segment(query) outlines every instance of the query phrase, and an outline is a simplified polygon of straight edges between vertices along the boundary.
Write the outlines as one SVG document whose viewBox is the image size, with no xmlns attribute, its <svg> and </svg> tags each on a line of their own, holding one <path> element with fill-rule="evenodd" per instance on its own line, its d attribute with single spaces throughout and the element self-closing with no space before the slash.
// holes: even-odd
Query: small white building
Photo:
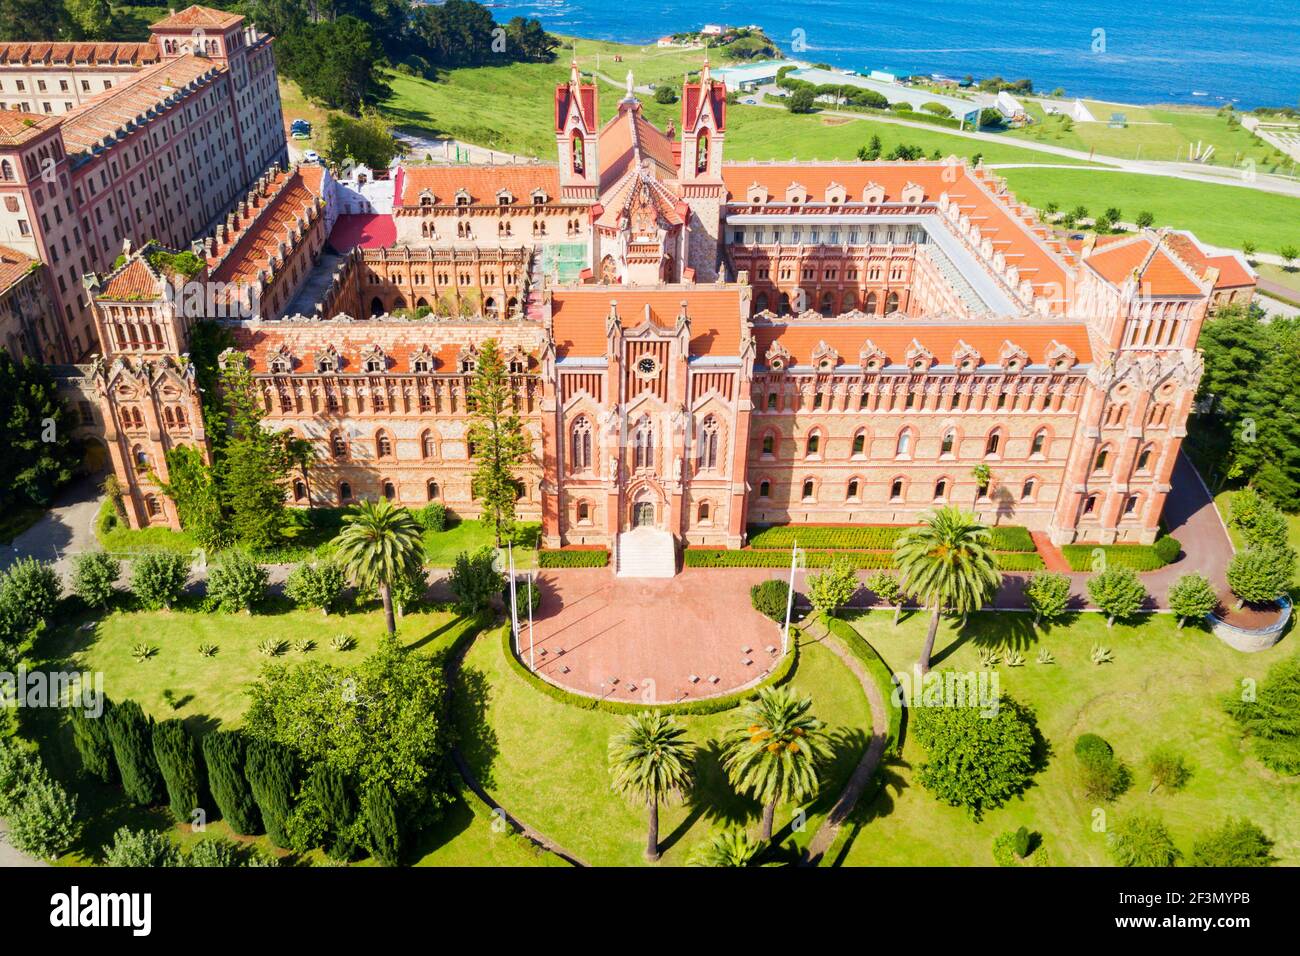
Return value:
<svg viewBox="0 0 1300 956">
<path fill-rule="evenodd" d="M 870 79 L 885 83 L 894 84 L 899 83 L 899 78 L 894 74 L 889 72 L 878 70 L 871 70 L 868 75 Z"/>
<path fill-rule="evenodd" d="M 724 27 L 716 24 L 705 24 L 701 30 L 701 34 L 708 36 L 720 36 L 724 31 Z"/>
<path fill-rule="evenodd" d="M 1075 121 L 1084 122 L 1096 122 L 1096 118 L 1081 99 L 1076 98 L 1073 103 L 1070 109 L 1070 115 Z"/>
<path fill-rule="evenodd" d="M 998 92 L 995 105 L 999 112 L 1010 121 L 1023 121 L 1026 115 L 1023 105 L 1006 90 Z"/>
</svg>

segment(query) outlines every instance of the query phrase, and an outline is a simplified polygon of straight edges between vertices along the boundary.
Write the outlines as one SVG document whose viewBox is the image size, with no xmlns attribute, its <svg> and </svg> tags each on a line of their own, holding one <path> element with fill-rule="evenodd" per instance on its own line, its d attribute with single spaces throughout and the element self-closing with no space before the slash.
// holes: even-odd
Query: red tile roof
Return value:
<svg viewBox="0 0 1300 956">
<path fill-rule="evenodd" d="M 209 258 L 213 281 L 234 284 L 250 283 L 278 252 L 280 241 L 289 241 L 288 233 L 299 218 L 306 220 L 313 205 L 319 201 L 318 195 L 310 189 L 298 169 L 276 172 L 270 183 L 268 195 L 257 200 L 261 205 L 249 211 L 249 221 L 239 224 L 237 232 Z"/>
<path fill-rule="evenodd" d="M 1121 286 L 1136 272 L 1139 276 L 1142 292 L 1146 296 L 1184 295 L 1198 295 L 1201 291 L 1198 286 L 1158 243 L 1156 239 L 1146 235 L 1140 235 L 1127 242 L 1114 243 L 1094 252 L 1084 260 L 1088 266 L 1114 286 Z"/>
<path fill-rule="evenodd" d="M 396 225 L 392 215 L 344 214 L 338 217 L 329 237 L 329 243 L 337 252 L 346 253 L 358 246 L 366 249 L 390 247 L 396 243 Z"/>
<path fill-rule="evenodd" d="M 706 286 L 649 290 L 620 286 L 599 286 L 555 289 L 552 294 L 553 333 L 559 357 L 603 357 L 606 353 L 606 318 L 610 313 L 612 300 L 617 303 L 617 311 L 623 328 L 635 328 L 645 321 L 648 313 L 651 322 L 665 328 L 674 327 L 684 300 L 691 325 L 690 352 L 692 356 L 739 356 L 742 325 L 739 285 L 718 288 Z"/>
<path fill-rule="evenodd" d="M 696 125 L 706 103 L 711 105 L 717 128 L 726 131 L 726 90 L 724 82 L 710 80 L 708 93 L 704 92 L 701 82 L 683 83 L 682 100 L 682 131 L 693 129 Z"/>
<path fill-rule="evenodd" d="M 1235 255 L 1208 256 L 1191 235 L 1179 232 L 1171 232 L 1165 238 L 1166 245 L 1199 274 L 1204 275 L 1206 269 L 1212 267 L 1219 270 L 1219 275 L 1215 282 L 1214 289 L 1236 288 L 1254 286 L 1258 280 Z"/>
<path fill-rule="evenodd" d="M 804 325 L 754 323 L 757 361 L 762 364 L 769 346 L 777 339 L 789 353 L 795 365 L 812 366 L 812 352 L 824 342 L 839 353 L 841 366 L 858 364 L 861 351 L 868 340 L 885 353 L 888 364 L 904 364 L 906 354 L 914 340 L 933 354 L 937 364 L 951 364 L 953 354 L 962 342 L 976 349 L 985 365 L 998 363 L 1005 343 L 1009 341 L 1026 352 L 1031 364 L 1045 364 L 1048 351 L 1054 341 L 1072 350 L 1080 363 L 1091 363 L 1092 354 L 1086 326 L 1082 324 L 1011 324 L 991 326 L 971 326 L 959 324 L 929 325 L 922 323 L 889 324 L 877 322 L 836 323 L 832 320 Z"/>
<path fill-rule="evenodd" d="M 15 110 L 0 111 L 0 146 L 18 146 L 57 127 L 63 117 L 28 113 Z"/>
<path fill-rule="evenodd" d="M 593 84 L 579 83 L 577 97 L 578 109 L 587 130 L 595 130 L 599 124 L 597 105 L 597 87 Z M 555 95 L 554 129 L 560 130 L 564 127 L 574 96 L 571 83 L 557 84 Z M 573 64 L 571 76 L 576 75 L 576 64 Z"/>
<path fill-rule="evenodd" d="M 110 274 L 97 293 L 97 297 L 104 300 L 129 302 L 152 301 L 161 297 L 161 278 L 150 266 L 142 255 L 133 255 L 114 272 Z"/>
<path fill-rule="evenodd" d="M 0 43 L 0 64 L 10 65 L 27 64 L 63 64 L 103 66 L 141 66 L 157 62 L 160 56 L 157 46 L 152 42 L 37 42 L 16 41 Z"/>
<path fill-rule="evenodd" d="M 39 261 L 19 251 L 0 244 L 0 293 L 6 292 L 31 271 L 33 266 L 38 265 Z"/>
<path fill-rule="evenodd" d="M 399 207 L 416 207 L 420 206 L 420 193 L 426 189 L 432 192 L 437 205 L 455 205 L 457 191 L 463 189 L 469 193 L 472 206 L 494 206 L 498 204 L 497 193 L 502 189 L 508 190 L 516 206 L 532 205 L 532 192 L 539 188 L 545 193 L 547 204 L 558 204 L 560 191 L 558 167 L 535 164 L 514 164 L 510 165 L 437 166 L 413 166 L 401 168 L 401 191 Z"/>
<path fill-rule="evenodd" d="M 180 29 L 189 30 L 195 28 L 208 27 L 222 29 L 232 26 L 243 20 L 242 15 L 197 5 L 193 5 L 152 24 L 150 29 L 155 31 Z"/>
</svg>

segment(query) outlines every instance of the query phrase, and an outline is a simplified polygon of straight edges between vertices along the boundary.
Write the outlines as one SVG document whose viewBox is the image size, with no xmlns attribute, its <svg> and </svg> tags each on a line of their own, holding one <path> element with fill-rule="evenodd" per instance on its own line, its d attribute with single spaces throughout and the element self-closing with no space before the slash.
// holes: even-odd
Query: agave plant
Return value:
<svg viewBox="0 0 1300 956">
<path fill-rule="evenodd" d="M 744 829 L 737 826 L 730 826 L 715 832 L 708 841 L 698 846 L 692 853 L 688 862 L 691 866 L 740 868 L 754 865 L 763 845 L 751 839 Z"/>
<path fill-rule="evenodd" d="M 157 646 L 143 642 L 139 642 L 133 646 L 131 653 L 132 657 L 138 662 L 146 661 L 157 654 L 158 650 Z"/>
<path fill-rule="evenodd" d="M 349 635 L 341 633 L 331 638 L 330 644 L 336 651 L 348 651 L 354 649 L 357 645 L 356 640 Z"/>
<path fill-rule="evenodd" d="M 305 654 L 315 650 L 317 646 L 317 642 L 309 638 L 303 638 L 295 641 L 293 645 L 295 651 Z"/>
<path fill-rule="evenodd" d="M 1046 648 L 1040 648 L 1036 659 L 1038 664 L 1054 664 L 1055 660 L 1053 654 Z"/>
<path fill-rule="evenodd" d="M 200 644 L 198 649 L 201 656 L 208 658 L 214 657 L 218 651 L 218 646 L 212 643 L 206 642 Z"/>
<path fill-rule="evenodd" d="M 1113 662 L 1114 658 L 1113 654 L 1110 649 L 1098 644 L 1094 644 L 1091 649 L 1090 658 L 1093 663 L 1098 665 L 1106 663 Z"/>
<path fill-rule="evenodd" d="M 994 667 L 1001 661 L 1001 657 L 997 650 L 985 648 L 979 650 L 979 659 L 982 668 L 988 669 Z"/>
<path fill-rule="evenodd" d="M 1004 656 L 1003 662 L 1009 667 L 1020 667 L 1024 665 L 1025 661 L 1024 657 L 1020 652 L 1013 650 L 1007 650 Z"/>
<path fill-rule="evenodd" d="M 262 655 L 268 657 L 277 657 L 283 655 L 288 649 L 287 641 L 271 639 L 267 639 L 259 643 L 258 648 L 258 652 Z"/>
</svg>

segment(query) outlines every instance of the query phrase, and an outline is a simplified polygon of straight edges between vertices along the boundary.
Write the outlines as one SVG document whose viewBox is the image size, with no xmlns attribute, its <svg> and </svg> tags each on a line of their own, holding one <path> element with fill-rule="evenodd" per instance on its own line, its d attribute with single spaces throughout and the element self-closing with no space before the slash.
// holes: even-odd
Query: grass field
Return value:
<svg viewBox="0 0 1300 956">
<path fill-rule="evenodd" d="M 622 717 L 598 711 L 578 709 L 537 692 L 509 668 L 499 637 L 487 630 L 476 641 L 463 664 L 468 685 L 479 689 L 471 707 L 458 708 L 463 751 L 484 785 L 507 809 L 589 863 L 597 865 L 643 865 L 646 817 L 644 808 L 631 806 L 610 789 L 607 755 L 608 738 L 623 725 Z M 851 672 L 828 649 L 813 641 L 800 646 L 800 660 L 791 685 L 814 698 L 814 712 L 829 724 L 835 735 L 835 762 L 823 781 L 822 793 L 807 809 L 807 820 L 802 832 L 791 833 L 792 807 L 778 809 L 776 836 L 784 844 L 805 845 L 838 795 L 864 747 L 871 723 L 865 698 Z M 685 863 L 692 848 L 723 823 L 756 824 L 759 805 L 732 792 L 720 769 L 716 740 L 737 720 L 735 710 L 713 715 L 682 718 L 690 740 L 700 747 L 697 796 L 690 804 L 661 810 L 660 831 L 666 865 Z"/>
<path fill-rule="evenodd" d="M 1211 184 L 1141 174 L 1092 170 L 1018 168 L 1000 171 L 1016 195 L 1038 208 L 1055 201 L 1064 210 L 1082 204 L 1094 215 L 1111 206 L 1119 208 L 1127 220 L 1144 210 L 1154 213 L 1156 224 L 1191 230 L 1206 243 L 1239 249 L 1244 241 L 1253 241 L 1261 251 L 1273 251 L 1300 238 L 1300 197 L 1284 196 L 1241 187 Z"/>
<path fill-rule="evenodd" d="M 1035 710 L 1039 728 L 1050 746 L 1046 765 L 1023 795 L 974 824 L 963 810 L 941 804 L 915 781 L 914 768 L 926 758 L 923 749 L 907 734 L 901 759 L 886 762 L 884 791 L 855 815 L 861 824 L 842 861 L 847 865 L 992 865 L 993 838 L 1022 825 L 1039 832 L 1054 865 L 1108 865 L 1103 833 L 1093 831 L 1095 805 L 1080 793 L 1072 749 L 1077 735 L 1093 731 L 1108 740 L 1133 773 L 1133 785 L 1115 804 L 1100 807 L 1111 822 L 1139 809 L 1161 816 L 1185 855 L 1196 837 L 1232 816 L 1247 816 L 1276 840 L 1275 854 L 1284 864 L 1300 864 L 1300 779 L 1280 777 L 1255 762 L 1218 703 L 1221 696 L 1233 692 L 1246 678 L 1261 679 L 1272 664 L 1296 653 L 1293 636 L 1265 653 L 1237 653 L 1197 627 L 1178 631 L 1169 616 L 1159 615 L 1136 626 L 1118 625 L 1110 632 L 1097 614 L 1084 614 L 1038 641 L 1025 615 L 973 615 L 966 635 L 956 636 L 946 621 L 936 643 L 935 666 L 964 671 L 979 670 L 978 647 L 1008 643 L 1020 647 L 1028 663 L 1021 668 L 997 667 L 1002 690 Z M 880 652 L 895 671 L 909 671 L 924 639 L 925 619 L 915 614 L 894 629 L 891 611 L 860 614 L 852 623 Z M 1167 742 L 1183 752 L 1194 771 L 1183 791 L 1147 793 L 1150 781 L 1142 762 L 1151 749 Z M 1112 649 L 1115 662 L 1096 666 L 1088 658 L 1094 642 Z M 1038 646 L 1049 647 L 1057 662 L 1046 666 L 1035 663 Z"/>
</svg>

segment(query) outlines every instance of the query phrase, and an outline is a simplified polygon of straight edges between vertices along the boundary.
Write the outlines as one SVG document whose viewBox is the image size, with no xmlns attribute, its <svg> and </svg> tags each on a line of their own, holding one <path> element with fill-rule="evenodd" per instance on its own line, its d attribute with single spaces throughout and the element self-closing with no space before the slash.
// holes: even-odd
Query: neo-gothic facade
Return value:
<svg viewBox="0 0 1300 956">
<path fill-rule="evenodd" d="M 1208 256 L 1189 235 L 1146 230 L 1137 235 L 1063 241 L 1011 195 L 996 175 L 958 160 L 930 163 L 729 163 L 724 158 L 728 104 L 708 69 L 683 87 L 681 124 L 656 129 L 644 116 L 630 86 L 616 113 L 602 124 L 596 86 L 574 68 L 555 92 L 553 116 L 558 162 L 506 166 L 409 165 L 395 171 L 390 211 L 336 215 L 341 187 L 325 169 L 309 166 L 268 171 L 211 235 L 193 242 L 207 266 L 190 278 L 170 275 L 164 259 L 142 249 L 89 285 L 104 353 L 96 366 L 107 446 L 126 488 L 132 524 L 175 524 L 174 507 L 151 481 L 166 477 L 165 452 L 179 443 L 206 446 L 192 367 L 183 358 L 194 318 L 233 310 L 191 307 L 183 290 L 217 288 L 219 304 L 238 307 L 223 318 L 237 345 L 222 360 L 248 363 L 265 397 L 269 424 L 313 443 L 317 462 L 285 490 L 298 506 L 334 506 L 382 494 L 403 504 L 443 501 L 457 514 L 475 515 L 465 399 L 479 347 L 497 339 L 507 358 L 533 453 L 521 481 L 520 514 L 542 521 L 544 546 L 616 544 L 617 535 L 644 524 L 671 532 L 681 543 L 740 546 L 750 523 L 913 523 L 941 502 L 1048 533 L 1055 541 L 1151 541 L 1155 535 L 1202 365 L 1195 342 L 1212 301 L 1248 292 L 1254 278 L 1234 258 Z"/>
</svg>

